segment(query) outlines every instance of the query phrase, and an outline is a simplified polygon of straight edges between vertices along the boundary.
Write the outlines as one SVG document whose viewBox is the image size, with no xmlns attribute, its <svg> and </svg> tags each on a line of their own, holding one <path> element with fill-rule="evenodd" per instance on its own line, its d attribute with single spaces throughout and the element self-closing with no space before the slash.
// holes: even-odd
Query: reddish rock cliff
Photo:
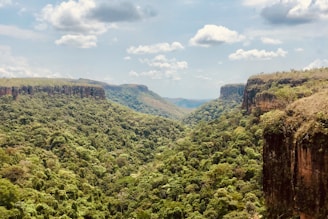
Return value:
<svg viewBox="0 0 328 219">
<path fill-rule="evenodd" d="M 328 90 L 328 67 L 311 71 L 300 72 L 278 73 L 267 75 L 259 75 L 251 77 L 248 81 L 244 92 L 243 107 L 247 112 L 261 117 L 264 128 L 263 163 L 263 186 L 267 209 L 268 218 L 279 218 L 283 219 L 292 218 L 310 219 L 314 218 L 319 219 L 328 218 Z"/>
<path fill-rule="evenodd" d="M 274 111 L 264 115 L 262 119 L 265 124 L 264 135 L 265 140 L 263 152 L 263 184 L 266 202 L 268 210 L 269 218 L 290 218 L 293 216 L 300 216 L 301 219 L 318 218 L 327 218 L 328 212 L 328 92 L 321 92 L 306 98 L 301 99 L 288 106 L 285 111 Z"/>
</svg>

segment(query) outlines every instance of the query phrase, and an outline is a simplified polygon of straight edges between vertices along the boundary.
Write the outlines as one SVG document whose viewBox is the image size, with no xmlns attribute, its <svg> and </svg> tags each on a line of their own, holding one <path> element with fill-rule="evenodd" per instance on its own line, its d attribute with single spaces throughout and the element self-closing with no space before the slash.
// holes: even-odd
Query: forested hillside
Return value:
<svg viewBox="0 0 328 219">
<path fill-rule="evenodd" d="M 42 93 L 31 96 L 27 95 L 21 95 L 15 101 L 12 96 L 0 97 L 0 177 L 0 215 L 6 215 L 5 218 L 80 218 L 109 218 L 117 213 L 123 211 L 120 196 L 122 187 L 127 179 L 144 164 L 152 161 L 155 155 L 181 136 L 183 129 L 178 123 L 158 117 L 146 116 L 142 114 L 135 113 L 128 109 L 104 100 L 99 100 L 62 95 L 52 96 Z M 115 208 L 115 214 L 110 213 L 111 208 Z M 111 205 L 113 198 L 116 202 Z"/>
<path fill-rule="evenodd" d="M 111 100 L 126 106 L 136 111 L 153 115 L 157 115 L 173 119 L 178 119 L 187 113 L 187 111 L 167 101 L 166 100 L 150 90 L 144 85 L 127 84 L 125 85 L 107 85 L 103 86 L 105 90 L 107 98 Z"/>
<path fill-rule="evenodd" d="M 198 108 L 181 119 L 184 123 L 189 125 L 193 125 L 197 124 L 201 122 L 209 122 L 219 118 L 224 112 L 227 112 L 236 107 L 241 107 L 245 85 L 241 84 L 230 84 L 221 87 L 220 92 L 220 97 L 214 100 L 208 102 Z"/>
</svg>

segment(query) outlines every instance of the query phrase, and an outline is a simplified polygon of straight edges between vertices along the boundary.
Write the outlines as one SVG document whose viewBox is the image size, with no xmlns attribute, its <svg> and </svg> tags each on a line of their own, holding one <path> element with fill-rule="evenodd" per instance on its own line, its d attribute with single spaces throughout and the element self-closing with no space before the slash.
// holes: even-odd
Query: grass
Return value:
<svg viewBox="0 0 328 219">
<path fill-rule="evenodd" d="M 275 81 L 283 79 L 301 80 L 302 79 L 328 79 L 328 68 L 319 68 L 315 69 L 307 70 L 300 71 L 292 70 L 289 72 L 279 72 L 267 74 L 258 74 L 250 77 L 250 79 L 260 79 L 264 82 Z"/>
</svg>

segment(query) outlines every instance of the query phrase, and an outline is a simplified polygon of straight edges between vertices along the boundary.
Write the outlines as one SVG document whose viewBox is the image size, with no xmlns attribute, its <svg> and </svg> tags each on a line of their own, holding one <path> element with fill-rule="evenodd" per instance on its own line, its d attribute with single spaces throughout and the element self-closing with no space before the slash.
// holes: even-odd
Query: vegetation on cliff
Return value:
<svg viewBox="0 0 328 219">
<path fill-rule="evenodd" d="M 299 216 L 302 218 L 326 218 L 328 213 L 328 209 L 326 204 L 328 200 L 327 168 L 328 162 L 328 151 L 327 147 L 328 135 L 327 125 L 328 117 L 328 69 L 316 69 L 316 70 L 301 72 L 292 72 L 288 74 L 278 74 L 274 76 L 280 79 L 272 83 L 268 78 L 274 77 L 269 75 L 264 77 L 270 86 L 265 92 L 272 94 L 276 103 L 279 103 L 277 109 L 269 111 L 261 116 L 264 136 L 263 155 L 263 185 L 267 208 L 267 213 L 269 218 L 290 218 Z M 273 106 L 261 108 L 264 104 L 257 104 L 258 109 L 255 113 L 268 111 Z M 279 81 L 289 81 L 285 84 L 279 84 Z"/>
<path fill-rule="evenodd" d="M 322 68 L 318 69 L 314 69 L 305 71 L 296 71 L 266 74 L 251 76 L 247 83 L 244 95 L 243 106 L 249 113 L 253 112 L 259 115 L 274 109 L 284 109 L 289 104 L 300 98 L 309 96 L 323 89 L 327 89 L 328 73 L 328 68 Z"/>
</svg>

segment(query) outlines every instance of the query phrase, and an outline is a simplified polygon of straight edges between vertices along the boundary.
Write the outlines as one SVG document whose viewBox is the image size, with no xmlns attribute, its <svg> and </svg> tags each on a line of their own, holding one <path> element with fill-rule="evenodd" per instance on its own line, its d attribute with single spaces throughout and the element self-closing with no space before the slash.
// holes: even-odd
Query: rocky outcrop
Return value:
<svg viewBox="0 0 328 219">
<path fill-rule="evenodd" d="M 49 95 L 55 95 L 62 94 L 72 96 L 77 96 L 82 98 L 87 97 L 91 97 L 97 99 L 105 99 L 105 92 L 103 88 L 96 86 L 74 85 L 57 85 L 53 86 L 14 86 L 10 87 L 4 86 L 0 87 L 0 96 L 9 95 L 16 99 L 19 95 L 33 95 L 36 93 L 42 93 L 40 92 L 46 93 Z"/>
<path fill-rule="evenodd" d="M 226 99 L 224 100 L 234 99 L 238 98 L 239 99 L 243 97 L 244 90 L 245 88 L 245 84 L 229 84 L 222 86 L 220 89 L 220 99 Z"/>
<path fill-rule="evenodd" d="M 320 92 L 309 97 L 303 98 L 290 105 L 283 111 L 272 111 L 262 116 L 262 120 L 264 124 L 264 137 L 265 141 L 263 151 L 263 185 L 266 203 L 268 211 L 268 218 L 291 218 L 298 215 L 302 219 L 319 218 L 327 218 L 328 212 L 328 92 Z"/>
</svg>

